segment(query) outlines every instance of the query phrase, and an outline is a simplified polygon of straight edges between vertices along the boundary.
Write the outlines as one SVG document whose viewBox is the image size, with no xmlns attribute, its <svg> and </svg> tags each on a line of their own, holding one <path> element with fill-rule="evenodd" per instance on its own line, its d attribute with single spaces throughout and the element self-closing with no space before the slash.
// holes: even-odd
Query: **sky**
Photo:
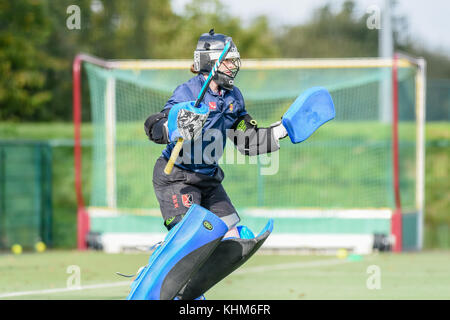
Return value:
<svg viewBox="0 0 450 320">
<path fill-rule="evenodd" d="M 410 38 L 416 40 L 418 44 L 436 52 L 450 56 L 450 0 L 397 0 L 398 4 L 395 11 L 396 15 L 401 15 L 407 18 L 410 34 Z M 290 25 L 306 23 L 314 10 L 323 5 L 330 2 L 329 0 L 219 0 L 224 4 L 228 5 L 230 14 L 240 17 L 244 21 L 251 21 L 251 19 L 259 15 L 264 15 L 268 16 L 270 22 L 273 27 L 278 27 L 284 25 Z M 385 0 L 356 0 L 357 9 L 359 13 L 364 14 L 369 7 L 373 5 L 383 7 Z M 191 0 L 172 0 L 172 8 L 177 13 L 182 14 L 184 5 Z M 333 0 L 333 7 L 339 8 L 345 0 Z"/>
</svg>

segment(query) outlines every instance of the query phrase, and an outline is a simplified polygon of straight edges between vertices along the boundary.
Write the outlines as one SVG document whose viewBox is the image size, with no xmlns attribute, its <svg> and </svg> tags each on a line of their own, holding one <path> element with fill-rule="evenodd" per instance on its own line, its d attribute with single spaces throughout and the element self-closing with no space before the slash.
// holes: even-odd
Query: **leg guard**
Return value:
<svg viewBox="0 0 450 320">
<path fill-rule="evenodd" d="M 215 250 L 179 293 L 177 297 L 182 300 L 192 300 L 200 296 L 247 261 L 261 246 L 273 230 L 273 220 L 271 219 L 256 238 L 247 227 L 239 230 L 241 235 L 248 239 L 236 238 L 229 238 L 223 239 Z"/>
<path fill-rule="evenodd" d="M 150 258 L 149 263 L 139 274 L 131 286 L 131 291 L 126 300 L 168 300 L 173 299 L 190 278 L 200 267 L 219 244 L 228 229 L 227 225 L 217 216 L 201 206 L 194 204 L 190 208 L 181 222 L 171 229 L 162 246 L 155 251 Z"/>
</svg>

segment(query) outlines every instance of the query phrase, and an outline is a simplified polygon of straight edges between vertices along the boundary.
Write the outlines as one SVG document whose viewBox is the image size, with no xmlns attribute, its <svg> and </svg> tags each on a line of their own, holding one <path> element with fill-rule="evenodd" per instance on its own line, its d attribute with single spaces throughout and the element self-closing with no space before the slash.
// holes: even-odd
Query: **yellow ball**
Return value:
<svg viewBox="0 0 450 320">
<path fill-rule="evenodd" d="M 35 248 L 37 252 L 44 252 L 46 250 L 46 246 L 44 242 L 40 241 L 41 242 L 37 242 L 35 245 Z"/>
<path fill-rule="evenodd" d="M 12 253 L 17 255 L 21 254 L 23 250 L 21 245 L 19 244 L 14 244 L 11 248 Z"/>
<path fill-rule="evenodd" d="M 343 259 L 347 258 L 348 255 L 348 251 L 345 249 L 339 249 L 337 252 L 336 256 L 340 259 Z"/>
</svg>

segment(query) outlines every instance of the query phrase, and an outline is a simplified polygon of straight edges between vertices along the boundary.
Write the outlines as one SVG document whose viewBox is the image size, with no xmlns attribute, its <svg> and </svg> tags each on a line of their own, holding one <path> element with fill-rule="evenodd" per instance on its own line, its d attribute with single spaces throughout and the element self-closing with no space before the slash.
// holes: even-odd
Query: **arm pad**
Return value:
<svg viewBox="0 0 450 320">
<path fill-rule="evenodd" d="M 166 144 L 170 142 L 168 138 L 168 133 L 167 124 L 168 114 L 169 110 L 166 109 L 159 113 L 151 115 L 145 120 L 144 126 L 145 132 L 149 139 L 154 142 L 160 144 Z"/>
<path fill-rule="evenodd" d="M 276 151 L 280 148 L 278 140 L 273 134 L 271 127 L 267 128 L 258 128 L 257 123 L 250 115 L 246 114 L 238 119 L 228 131 L 228 137 L 232 140 L 236 147 L 242 154 L 251 156 L 261 154 L 268 153 Z"/>
</svg>

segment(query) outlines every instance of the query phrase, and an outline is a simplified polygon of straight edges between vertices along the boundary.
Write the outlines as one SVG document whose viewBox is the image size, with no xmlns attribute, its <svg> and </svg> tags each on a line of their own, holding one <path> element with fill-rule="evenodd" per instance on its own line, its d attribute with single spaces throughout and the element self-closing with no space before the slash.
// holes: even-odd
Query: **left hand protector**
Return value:
<svg viewBox="0 0 450 320">
<path fill-rule="evenodd" d="M 324 87 L 314 87 L 307 90 L 297 98 L 285 113 L 282 118 L 282 124 L 286 129 L 292 143 L 298 143 L 305 140 L 322 125 L 328 121 L 332 120 L 335 116 L 335 108 L 330 94 Z"/>
<path fill-rule="evenodd" d="M 207 105 L 201 102 L 198 107 L 194 107 L 196 101 L 187 101 L 175 105 L 170 109 L 168 117 L 168 128 L 169 138 L 171 142 L 176 142 L 180 137 L 187 141 L 197 139 L 201 134 L 202 128 L 209 114 L 209 109 Z"/>
</svg>

